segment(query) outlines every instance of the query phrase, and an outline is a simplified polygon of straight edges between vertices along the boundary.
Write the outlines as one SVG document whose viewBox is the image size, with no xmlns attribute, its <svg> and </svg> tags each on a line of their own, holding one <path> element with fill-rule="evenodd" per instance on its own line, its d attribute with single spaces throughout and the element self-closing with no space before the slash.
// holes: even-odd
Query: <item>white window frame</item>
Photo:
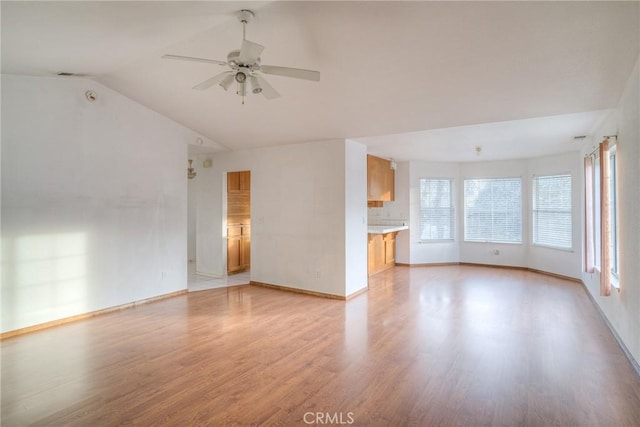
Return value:
<svg viewBox="0 0 640 427">
<path fill-rule="evenodd" d="M 609 147 L 610 167 L 610 238 L 612 239 L 610 251 L 611 259 L 611 269 L 609 273 L 611 278 L 611 286 L 620 289 L 619 272 L 619 191 L 618 180 L 619 182 L 618 170 L 619 168 L 617 147 L 615 143 Z M 596 152 L 594 157 L 593 168 L 593 214 L 594 258 L 594 268 L 599 274 L 603 274 L 601 266 L 601 240 L 600 229 L 601 223 L 600 210 L 601 190 L 599 156 Z"/>
<path fill-rule="evenodd" d="M 599 155 L 596 153 L 594 157 L 593 166 L 593 220 L 594 252 L 594 267 L 597 272 L 601 272 L 601 217 L 600 213 L 601 195 L 600 166 Z"/>
<path fill-rule="evenodd" d="M 609 149 L 610 163 L 610 238 L 611 270 L 611 285 L 619 289 L 619 222 L 618 187 L 618 166 L 617 145 L 613 144 Z"/>
<path fill-rule="evenodd" d="M 531 239 L 532 245 L 542 247 L 573 252 L 573 180 L 571 172 L 563 172 L 565 173 L 560 173 L 540 175 L 534 175 L 532 179 L 531 196 L 532 205 L 531 206 Z M 549 209 L 538 208 L 537 206 L 539 190 L 538 183 L 540 179 L 555 178 L 559 178 L 562 177 L 568 177 L 569 181 L 569 198 L 570 204 L 568 210 L 564 209 L 559 209 L 552 211 L 569 215 L 569 223 L 570 245 L 568 246 L 555 245 L 551 243 L 547 243 L 541 242 L 536 239 L 537 235 L 538 213 L 546 212 L 551 213 Z"/>
<path fill-rule="evenodd" d="M 454 178 L 423 177 L 419 179 L 419 200 L 420 204 L 419 209 L 419 225 L 420 237 L 419 242 L 423 243 L 436 242 L 451 242 L 455 241 L 456 230 L 454 187 Z M 450 236 L 445 238 L 422 238 L 423 234 L 423 227 L 425 220 L 425 215 L 424 211 L 430 209 L 448 209 L 437 207 L 423 206 L 422 195 L 422 189 L 423 183 L 428 181 L 445 181 L 449 183 L 449 209 L 448 207 L 450 218 Z"/>
</svg>

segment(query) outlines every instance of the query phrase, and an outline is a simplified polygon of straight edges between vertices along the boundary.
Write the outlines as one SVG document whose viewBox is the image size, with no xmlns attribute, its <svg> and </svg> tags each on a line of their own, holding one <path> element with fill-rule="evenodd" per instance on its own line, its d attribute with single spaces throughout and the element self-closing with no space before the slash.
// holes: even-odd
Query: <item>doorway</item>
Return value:
<svg viewBox="0 0 640 427">
<path fill-rule="evenodd" d="M 251 196 L 250 191 L 251 175 L 250 171 L 227 172 L 227 274 L 233 274 L 243 272 L 250 269 L 251 228 Z"/>
</svg>

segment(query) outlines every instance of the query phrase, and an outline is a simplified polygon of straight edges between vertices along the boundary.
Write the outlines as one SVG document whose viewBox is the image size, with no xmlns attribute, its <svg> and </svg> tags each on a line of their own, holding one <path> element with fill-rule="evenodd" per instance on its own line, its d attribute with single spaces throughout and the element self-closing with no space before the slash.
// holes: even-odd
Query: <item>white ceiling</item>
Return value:
<svg viewBox="0 0 640 427">
<path fill-rule="evenodd" d="M 374 137 L 361 138 L 357 141 L 367 144 L 369 153 L 382 157 L 392 158 L 397 161 L 416 160 L 451 162 L 498 160 L 537 157 L 579 150 L 585 144 L 593 144 L 593 140 L 601 141 L 603 135 L 595 135 L 591 138 L 592 133 L 611 110 L 596 111 L 546 117 L 489 123 Z M 588 136 L 577 140 L 575 136 Z"/>
<path fill-rule="evenodd" d="M 372 153 L 402 160 L 412 159 L 461 161 L 475 159 L 475 146 L 483 146 L 482 159 L 528 157 L 580 149 L 571 136 L 590 133 L 609 108 L 615 107 L 638 55 L 640 34 L 639 2 L 152 2 L 2 2 L 2 73 L 53 75 L 61 71 L 83 73 L 232 150 L 316 140 L 350 138 L 365 142 Z M 239 97 L 216 86 L 206 91 L 193 91 L 191 87 L 223 70 L 216 65 L 160 59 L 166 53 L 224 60 L 230 50 L 239 48 L 243 32 L 233 13 L 242 8 L 252 8 L 257 18 L 247 27 L 247 38 L 265 46 L 262 63 L 320 70 L 320 83 L 268 75 L 268 79 L 283 97 L 270 101 L 252 94 L 242 106 Z"/>
</svg>

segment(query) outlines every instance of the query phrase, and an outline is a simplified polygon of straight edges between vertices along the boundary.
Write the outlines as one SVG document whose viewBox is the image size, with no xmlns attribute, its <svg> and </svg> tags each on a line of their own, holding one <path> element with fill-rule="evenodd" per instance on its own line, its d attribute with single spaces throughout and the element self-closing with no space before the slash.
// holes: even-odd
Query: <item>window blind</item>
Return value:
<svg viewBox="0 0 640 427">
<path fill-rule="evenodd" d="M 567 174 L 560 175 L 538 176 L 533 178 L 533 243 L 557 248 L 572 249 L 572 208 L 571 175 Z"/>
<path fill-rule="evenodd" d="M 506 243 L 522 243 L 522 187 L 520 178 L 496 178 L 492 179 L 465 179 L 464 184 L 464 235 L 465 241 L 472 241 Z"/>
<path fill-rule="evenodd" d="M 452 183 L 451 179 L 434 179 L 420 178 L 420 214 L 419 218 L 420 232 L 420 240 L 454 240 L 454 210 L 452 196 Z"/>
</svg>

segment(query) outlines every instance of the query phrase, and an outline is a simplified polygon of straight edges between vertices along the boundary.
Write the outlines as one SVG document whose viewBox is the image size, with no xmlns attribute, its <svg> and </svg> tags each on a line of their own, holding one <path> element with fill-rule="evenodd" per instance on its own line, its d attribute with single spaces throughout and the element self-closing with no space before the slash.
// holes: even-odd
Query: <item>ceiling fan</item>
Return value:
<svg viewBox="0 0 640 427">
<path fill-rule="evenodd" d="M 265 80 L 262 74 L 276 75 L 314 81 L 320 81 L 320 73 L 316 71 L 278 66 L 262 65 L 260 56 L 265 47 L 245 39 L 246 31 L 246 25 L 255 16 L 251 10 L 240 10 L 237 15 L 239 20 L 243 25 L 243 38 L 241 48 L 230 52 L 227 56 L 227 61 L 221 61 L 203 58 L 166 54 L 162 58 L 215 64 L 229 67 L 230 71 L 225 71 L 206 80 L 193 87 L 196 90 L 205 90 L 216 84 L 220 85 L 226 92 L 235 80 L 237 84 L 236 93 L 244 98 L 247 91 L 247 85 L 250 85 L 251 92 L 255 94 L 262 94 L 268 99 L 275 99 L 281 95 Z"/>
</svg>

